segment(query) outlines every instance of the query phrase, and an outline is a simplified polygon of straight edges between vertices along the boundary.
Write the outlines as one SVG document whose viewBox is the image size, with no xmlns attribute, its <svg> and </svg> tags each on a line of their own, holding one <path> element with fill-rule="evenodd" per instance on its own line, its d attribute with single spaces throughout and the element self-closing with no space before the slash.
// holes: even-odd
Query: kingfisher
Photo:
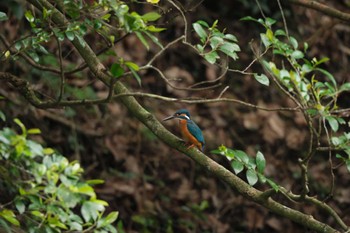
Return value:
<svg viewBox="0 0 350 233">
<path fill-rule="evenodd" d="M 204 138 L 201 130 L 194 121 L 191 120 L 190 112 L 186 109 L 181 109 L 177 111 L 172 115 L 162 120 L 165 121 L 172 119 L 179 119 L 179 123 L 180 129 L 182 136 L 189 145 L 188 149 L 193 147 L 197 147 L 200 151 L 203 151 L 205 144 Z"/>
</svg>

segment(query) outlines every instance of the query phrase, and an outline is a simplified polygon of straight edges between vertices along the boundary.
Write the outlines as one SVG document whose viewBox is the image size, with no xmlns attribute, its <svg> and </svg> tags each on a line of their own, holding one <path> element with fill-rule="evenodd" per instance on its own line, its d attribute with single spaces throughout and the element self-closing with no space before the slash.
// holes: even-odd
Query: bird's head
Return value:
<svg viewBox="0 0 350 233">
<path fill-rule="evenodd" d="M 180 119 L 186 120 L 190 120 L 190 114 L 188 110 L 186 109 L 181 109 L 177 111 L 172 115 L 162 120 L 165 121 L 170 120 L 175 118 Z"/>
</svg>

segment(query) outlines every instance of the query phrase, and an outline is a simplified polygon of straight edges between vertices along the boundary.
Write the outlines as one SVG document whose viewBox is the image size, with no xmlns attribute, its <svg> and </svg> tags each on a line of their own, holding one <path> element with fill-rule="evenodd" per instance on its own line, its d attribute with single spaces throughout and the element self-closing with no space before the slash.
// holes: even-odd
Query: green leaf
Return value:
<svg viewBox="0 0 350 233">
<path fill-rule="evenodd" d="M 206 40 L 207 36 L 208 36 L 206 32 L 202 26 L 202 25 L 197 22 L 195 23 L 192 24 L 192 25 L 195 31 L 200 38 L 202 42 Z"/>
<path fill-rule="evenodd" d="M 155 25 L 149 25 L 151 26 L 147 26 L 146 29 L 151 32 L 160 32 L 166 30 L 166 28 L 160 28 L 153 26 Z"/>
<path fill-rule="evenodd" d="M 27 133 L 26 127 L 24 125 L 18 118 L 15 118 L 14 121 L 21 129 L 22 131 L 22 135 L 26 135 Z"/>
<path fill-rule="evenodd" d="M 104 180 L 98 179 L 91 179 L 93 180 L 88 180 L 85 182 L 89 185 L 93 185 L 102 184 L 104 183 Z"/>
<path fill-rule="evenodd" d="M 155 12 L 151 12 L 147 13 L 141 16 L 141 17 L 145 22 L 154 21 L 158 20 L 161 16 L 159 13 Z"/>
<path fill-rule="evenodd" d="M 265 24 L 269 27 L 270 27 L 277 22 L 275 21 L 277 20 L 267 17 L 265 20 Z"/>
<path fill-rule="evenodd" d="M 138 38 L 146 48 L 148 50 L 149 50 L 149 46 L 146 40 L 142 34 L 140 33 L 142 32 L 136 31 L 135 32 L 135 33 Z"/>
<path fill-rule="evenodd" d="M 136 64 L 132 62 L 128 61 L 124 62 L 124 64 L 130 69 L 132 69 L 136 71 L 139 71 L 139 66 Z"/>
<path fill-rule="evenodd" d="M 254 74 L 254 78 L 260 83 L 266 86 L 269 86 L 269 82 L 270 83 L 268 78 L 265 74 L 261 74 L 259 75 L 255 73 Z"/>
<path fill-rule="evenodd" d="M 259 151 L 258 150 L 256 157 L 256 163 L 258 172 L 262 174 L 264 173 L 264 170 L 266 166 L 266 161 L 263 154 Z"/>
<path fill-rule="evenodd" d="M 159 42 L 158 37 L 155 36 L 147 31 L 144 31 L 145 34 L 157 45 L 161 48 L 163 49 L 163 45 Z"/>
<path fill-rule="evenodd" d="M 303 51 L 302 53 L 300 50 L 295 50 L 291 55 L 292 58 L 296 59 L 300 59 L 304 57 Z"/>
<path fill-rule="evenodd" d="M 30 23 L 34 22 L 35 19 L 31 11 L 30 12 L 29 10 L 25 12 L 25 16 L 29 23 L 30 21 Z"/>
<path fill-rule="evenodd" d="M 113 63 L 110 69 L 111 74 L 116 78 L 118 78 L 124 74 L 124 70 L 121 66 L 121 65 L 117 63 Z"/>
<path fill-rule="evenodd" d="M 6 117 L 4 113 L 0 110 L 0 118 L 2 121 L 6 121 Z"/>
<path fill-rule="evenodd" d="M 209 28 L 209 27 L 208 23 L 202 20 L 197 20 L 199 21 L 195 22 L 203 26 L 204 27 Z"/>
<path fill-rule="evenodd" d="M 138 82 L 139 86 L 141 86 L 141 79 L 139 75 L 138 74 L 134 69 L 130 68 L 130 70 L 132 73 L 137 82 Z"/>
<path fill-rule="evenodd" d="M 93 197 L 96 197 L 96 194 L 93 188 L 90 186 L 86 184 L 85 184 L 81 186 L 78 186 L 77 188 L 77 192 L 79 193 Z"/>
<path fill-rule="evenodd" d="M 111 224 L 116 221 L 116 220 L 118 217 L 118 212 L 114 211 L 107 215 L 107 217 L 103 218 L 98 221 L 97 226 L 98 228 L 107 226 L 107 225 Z"/>
<path fill-rule="evenodd" d="M 294 49 L 297 49 L 298 47 L 298 43 L 296 39 L 294 37 L 290 36 L 289 40 Z"/>
<path fill-rule="evenodd" d="M 225 34 L 224 37 L 226 40 L 231 40 L 233 42 L 238 42 L 237 38 L 233 35 L 231 34 Z"/>
<path fill-rule="evenodd" d="M 65 34 L 67 38 L 71 41 L 73 41 L 75 37 L 75 36 L 74 32 L 70 31 L 66 31 Z"/>
<path fill-rule="evenodd" d="M 247 154 L 243 151 L 239 150 L 234 150 L 234 155 L 238 161 L 240 161 L 246 164 L 250 163 L 249 162 L 249 158 Z"/>
<path fill-rule="evenodd" d="M 210 64 L 214 64 L 219 57 L 216 51 L 212 51 L 210 52 L 205 54 L 204 57 Z"/>
<path fill-rule="evenodd" d="M 267 182 L 277 193 L 279 189 L 279 186 L 273 181 L 269 179 L 267 179 Z"/>
<path fill-rule="evenodd" d="M 271 42 L 266 34 L 262 33 L 261 32 L 260 37 L 262 41 L 262 42 L 267 49 L 271 44 Z"/>
<path fill-rule="evenodd" d="M 0 21 L 3 21 L 8 20 L 8 17 L 6 13 L 0 11 Z"/>
<path fill-rule="evenodd" d="M 33 128 L 31 129 L 30 129 L 26 132 L 29 134 L 41 134 L 41 130 L 37 128 Z"/>
<path fill-rule="evenodd" d="M 325 70 L 320 68 L 315 68 L 315 70 L 317 70 L 324 74 L 332 83 L 335 88 L 337 85 L 336 81 L 332 74 Z"/>
<path fill-rule="evenodd" d="M 20 224 L 12 210 L 6 209 L 2 209 L 4 210 L 0 211 L 0 217 L 2 217 L 6 220 L 12 224 L 16 226 L 20 226 Z"/>
<path fill-rule="evenodd" d="M 85 222 L 89 222 L 91 220 L 96 220 L 98 216 L 100 211 L 104 211 L 104 206 L 98 203 L 97 203 L 90 201 L 85 201 L 82 206 L 80 211 L 85 221 Z"/>
<path fill-rule="evenodd" d="M 242 18 L 239 20 L 244 21 L 252 21 L 256 22 L 261 23 L 259 20 L 250 16 L 247 16 Z"/>
<path fill-rule="evenodd" d="M 243 163 L 236 160 L 233 160 L 231 164 L 231 165 L 234 170 L 235 174 L 239 174 L 242 170 L 243 172 L 244 166 L 244 164 Z"/>
<path fill-rule="evenodd" d="M 252 186 L 256 184 L 258 180 L 258 177 L 255 171 L 251 169 L 248 169 L 246 173 L 246 177 L 249 184 Z"/>
<path fill-rule="evenodd" d="M 339 90 L 342 92 L 343 91 L 350 91 L 350 83 L 346 83 L 342 85 Z"/>
<path fill-rule="evenodd" d="M 339 125 L 337 120 L 335 120 L 337 119 L 331 116 L 327 116 L 326 119 L 334 132 L 337 132 L 339 128 Z"/>
</svg>

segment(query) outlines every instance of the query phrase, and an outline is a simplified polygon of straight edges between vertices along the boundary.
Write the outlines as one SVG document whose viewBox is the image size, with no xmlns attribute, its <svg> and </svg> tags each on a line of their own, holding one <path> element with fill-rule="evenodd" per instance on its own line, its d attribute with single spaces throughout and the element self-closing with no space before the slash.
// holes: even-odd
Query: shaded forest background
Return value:
<svg viewBox="0 0 350 233">
<path fill-rule="evenodd" d="M 4 97 L 0 102 L 0 108 L 8 116 L 20 118 L 27 126 L 40 128 L 43 134 L 35 138 L 74 160 L 79 160 L 84 167 L 86 178 L 101 178 L 107 182 L 96 189 L 98 195 L 110 204 L 110 210 L 119 210 L 119 227 L 127 232 L 294 232 L 306 232 L 306 230 L 290 221 L 271 214 L 263 208 L 244 199 L 218 180 L 210 176 L 187 157 L 161 143 L 152 133 L 128 113 L 118 101 L 102 105 L 43 110 L 37 109 L 30 105 L 8 85 L 0 84 L 0 95 Z M 181 108 L 189 109 L 194 119 L 203 130 L 207 144 L 205 153 L 228 167 L 228 162 L 220 157 L 210 154 L 210 150 L 215 149 L 222 144 L 228 147 L 243 150 L 252 155 L 259 150 L 263 152 L 267 161 L 266 175 L 289 189 L 300 190 L 300 169 L 297 162 L 299 155 L 307 145 L 308 135 L 306 123 L 300 113 L 288 112 L 268 112 L 228 103 L 185 105 L 138 97 L 141 104 L 161 119 Z M 349 82 L 350 28 L 347 24 L 313 10 L 284 3 L 283 7 L 289 31 L 299 42 L 306 41 L 309 45 L 308 57 L 330 57 L 325 68 L 332 73 L 339 83 Z M 237 69 L 245 69 L 254 57 L 251 47 L 259 48 L 259 34 L 262 29 L 259 25 L 238 20 L 245 16 L 262 17 L 259 8 L 255 1 L 232 0 L 206 1 L 180 1 L 189 23 L 202 19 L 211 22 L 219 18 L 219 27 L 237 36 L 242 52 L 238 53 L 240 59 L 231 64 Z M 216 98 L 224 86 L 230 86 L 225 96 L 268 107 L 294 107 L 293 103 L 283 98 L 279 90 L 261 86 L 252 77 L 228 72 L 221 81 L 222 87 L 204 92 L 191 92 L 175 90 L 165 84 L 154 72 L 143 70 L 140 74 L 142 81 L 141 88 L 133 78 L 124 81 L 132 89 L 167 96 Z M 216 79 L 223 70 L 210 64 L 183 45 L 177 44 L 156 60 L 155 65 L 179 86 L 186 87 L 197 82 Z M 148 52 L 135 35 L 130 35 L 114 47 L 114 51 L 126 60 L 131 60 L 138 64 L 143 64 L 159 49 L 153 44 Z M 344 166 L 334 172 L 337 178 L 334 195 L 329 202 L 342 210 L 345 223 L 350 225 L 350 175 Z M 92 77 L 88 81 L 76 75 L 67 78 L 68 92 L 73 96 L 86 97 L 105 96 L 108 90 L 88 72 L 82 72 L 81 76 Z M 328 196 L 331 184 L 328 157 L 326 151 L 324 156 L 317 157 L 310 169 L 314 179 L 310 181 L 311 192 Z M 168 30 L 159 33 L 159 40 L 165 44 L 183 33 L 183 24 L 176 10 L 161 1 L 159 11 L 165 15 L 157 23 Z M 1 23 L 0 33 L 11 40 L 24 28 L 30 27 L 22 21 L 23 7 L 11 1 L 1 1 L 0 8 L 9 10 L 10 20 Z M 49 76 L 39 83 L 39 71 L 29 67 L 6 63 L 1 65 L 1 70 L 15 73 L 20 76 L 30 73 L 27 78 L 38 85 L 37 90 L 57 85 L 58 79 Z M 265 15 L 278 20 L 277 26 L 282 28 L 283 24 L 280 11 L 276 1 L 259 1 Z M 296 208 L 323 219 L 322 213 L 312 206 L 296 204 Z M 329 6 L 349 12 L 350 8 L 347 1 L 325 1 Z M 129 5 L 141 14 L 153 10 L 152 5 Z M 69 52 L 72 48 L 62 47 L 69 61 L 76 64 L 82 61 Z M 345 108 L 350 106 L 347 95 L 339 97 L 339 105 Z M 167 122 L 166 127 L 179 135 L 176 122 Z M 113 63 L 114 56 L 103 55 L 103 60 L 106 65 Z M 89 44 L 98 44 L 98 38 L 87 38 Z M 257 72 L 262 68 L 257 64 L 249 68 Z M 198 38 L 189 38 L 192 42 Z M 52 62 L 47 58 L 46 63 Z M 86 87 L 82 92 L 81 87 Z"/>
</svg>

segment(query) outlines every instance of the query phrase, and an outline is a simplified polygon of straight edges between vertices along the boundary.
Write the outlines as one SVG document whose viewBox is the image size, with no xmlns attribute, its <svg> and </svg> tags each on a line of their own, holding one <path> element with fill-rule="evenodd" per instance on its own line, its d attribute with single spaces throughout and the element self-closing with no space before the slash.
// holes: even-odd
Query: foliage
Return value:
<svg viewBox="0 0 350 233">
<path fill-rule="evenodd" d="M 272 18 L 261 19 L 257 19 L 250 17 L 246 17 L 242 19 L 256 22 L 262 25 L 266 31 L 260 34 L 261 41 L 264 46 L 266 51 L 272 49 L 274 55 L 278 55 L 282 58 L 279 66 L 276 62 L 263 60 L 261 62 L 266 70 L 276 81 L 283 92 L 293 99 L 296 104 L 304 111 L 308 121 L 312 121 L 319 118 L 321 120 L 319 129 L 315 128 L 310 124 L 311 130 L 316 132 L 320 136 L 322 127 L 328 139 L 330 149 L 343 150 L 346 154 L 346 158 L 338 154 L 337 157 L 343 160 L 346 164 L 350 172 L 350 138 L 348 132 L 338 133 L 340 124 L 346 124 L 346 119 L 337 115 L 336 113 L 338 109 L 337 100 L 339 94 L 346 91 L 350 91 L 350 87 L 349 83 L 342 84 L 339 88 L 333 75 L 320 66 L 329 60 L 328 58 L 316 59 L 318 58 L 307 59 L 307 53 L 308 45 L 304 43 L 304 51 L 300 50 L 299 42 L 293 37 L 288 35 L 287 32 L 281 29 L 273 30 L 272 26 L 277 22 Z M 265 85 L 270 85 L 267 76 L 254 74 L 254 77 L 261 83 Z M 331 131 L 335 134 L 331 136 L 328 130 L 329 126 Z"/>
<path fill-rule="evenodd" d="M 20 127 L 22 132 L 18 134 L 13 130 L 9 128 L 3 128 L 0 132 L 0 158 L 1 180 L 0 184 L 1 190 L 0 225 L 9 232 L 12 227 L 18 227 L 28 232 L 68 232 L 77 231 L 81 232 L 94 230 L 94 232 L 117 232 L 112 223 L 118 218 L 118 212 L 111 212 L 106 216 L 104 215 L 105 207 L 109 205 L 104 201 L 97 198 L 94 190 L 92 186 L 104 182 L 101 180 L 82 180 L 83 169 L 77 161 L 69 162 L 66 158 L 50 148 L 45 148 L 40 144 L 27 138 L 30 135 L 39 134 L 40 130 L 36 128 L 27 129 L 19 119 L 14 119 L 14 122 Z"/>
<path fill-rule="evenodd" d="M 192 25 L 196 33 L 199 37 L 201 43 L 196 45 L 196 47 L 198 50 L 199 54 L 203 56 L 209 63 L 213 64 L 221 57 L 218 52 L 220 52 L 228 56 L 234 60 L 238 59 L 237 51 L 238 52 L 241 50 L 237 43 L 237 39 L 234 35 L 230 34 L 225 34 L 225 30 L 221 31 L 217 28 L 218 20 L 214 21 L 213 25 L 209 27 L 208 23 L 202 20 L 199 20 Z"/>
<path fill-rule="evenodd" d="M 272 180 L 268 178 L 264 175 L 264 171 L 266 166 L 266 161 L 264 156 L 259 150 L 257 153 L 255 158 L 248 156 L 244 151 L 238 150 L 233 150 L 226 147 L 222 145 L 216 150 L 212 150 L 211 153 L 225 156 L 231 163 L 231 166 L 237 175 L 243 171 L 245 172 L 248 183 L 253 186 L 259 181 L 262 183 L 267 183 L 277 192 L 279 189 L 278 185 Z"/>
</svg>

